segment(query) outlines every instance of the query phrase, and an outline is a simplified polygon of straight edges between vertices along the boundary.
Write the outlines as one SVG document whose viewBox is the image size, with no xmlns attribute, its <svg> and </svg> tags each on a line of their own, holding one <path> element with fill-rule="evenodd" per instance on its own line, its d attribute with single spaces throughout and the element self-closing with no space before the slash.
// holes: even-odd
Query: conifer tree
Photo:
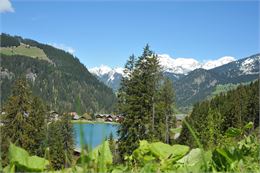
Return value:
<svg viewBox="0 0 260 173">
<path fill-rule="evenodd" d="M 30 138 L 35 140 L 30 145 L 30 149 L 31 153 L 40 156 L 44 156 L 44 154 L 46 146 L 46 142 L 47 124 L 47 118 L 48 120 L 47 113 L 47 109 L 43 102 L 40 98 L 36 97 L 35 96 L 32 100 L 31 110 L 29 118 L 30 123 L 32 128 L 30 129 L 29 134 Z"/>
<path fill-rule="evenodd" d="M 3 109 L 4 114 L 5 113 L 1 119 L 2 119 L 3 126 L 1 128 L 1 138 L 3 139 L 1 145 L 1 149 L 3 162 L 5 165 L 8 158 L 7 157 L 7 153 L 10 141 L 11 142 L 16 144 L 16 145 L 26 149 L 30 149 L 30 145 L 34 142 L 33 138 L 30 137 L 29 132 L 32 128 L 32 125 L 30 123 L 29 118 L 31 111 L 32 96 L 28 86 L 25 80 L 17 80 L 15 83 L 12 93 L 12 95 L 8 100 Z"/>
<path fill-rule="evenodd" d="M 54 122 L 51 122 L 48 126 L 48 135 L 47 144 L 49 148 L 50 156 L 50 160 L 52 167 L 56 169 L 65 168 L 70 166 L 72 162 L 73 150 L 74 145 L 73 138 L 73 128 L 70 120 L 71 120 L 70 116 L 66 114 L 64 114 L 61 119 Z"/>
<path fill-rule="evenodd" d="M 163 132 L 165 135 L 165 143 L 170 143 L 170 137 L 169 133 L 170 128 L 174 128 L 176 125 L 176 119 L 174 115 L 173 116 L 174 110 L 174 102 L 175 96 L 174 92 L 173 85 L 172 81 L 168 78 L 164 78 L 163 84 L 161 87 L 160 95 L 161 109 L 165 122 L 164 120 L 164 125 Z M 160 133 L 159 135 L 161 135 Z"/>
<path fill-rule="evenodd" d="M 158 102 L 158 97 L 160 74 L 160 68 L 158 60 L 156 55 L 149 49 L 149 45 L 145 46 L 142 56 L 141 55 L 135 63 L 133 56 L 130 58 L 126 65 L 126 77 L 122 79 L 121 87 L 118 95 L 119 99 L 119 109 L 120 113 L 124 114 L 124 120 L 121 125 L 119 129 L 119 150 L 122 155 L 126 154 L 130 154 L 135 148 L 137 148 L 140 140 L 145 139 L 150 141 L 155 140 L 159 140 L 155 138 L 157 138 L 156 131 L 157 131 L 155 118 L 157 115 L 156 109 Z"/>
</svg>

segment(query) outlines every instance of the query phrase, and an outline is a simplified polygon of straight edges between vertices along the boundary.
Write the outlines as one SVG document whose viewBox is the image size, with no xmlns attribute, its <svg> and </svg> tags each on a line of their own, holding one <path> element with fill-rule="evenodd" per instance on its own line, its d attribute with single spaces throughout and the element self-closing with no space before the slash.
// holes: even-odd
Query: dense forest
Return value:
<svg viewBox="0 0 260 173">
<path fill-rule="evenodd" d="M 52 110 L 61 111 L 77 111 L 78 113 L 91 112 L 112 112 L 116 101 L 116 98 L 112 90 L 99 81 L 91 74 L 88 71 L 84 65 L 80 63 L 78 59 L 69 53 L 45 44 L 42 44 L 35 41 L 15 36 L 15 37 L 5 34 L 1 34 L 1 48 L 10 48 L 10 53 L 8 54 L 1 53 L 1 88 L 2 94 L 1 101 L 3 104 L 11 93 L 11 87 L 14 83 L 15 80 L 22 76 L 26 77 L 32 88 L 34 94 L 40 97 L 49 105 Z M 25 53 L 30 52 L 32 47 L 43 51 L 46 55 L 48 59 L 47 61 L 39 58 L 40 57 L 31 57 Z M 21 44 L 27 45 L 22 55 L 15 52 L 15 48 Z"/>
<path fill-rule="evenodd" d="M 237 87 L 237 89 L 230 91 L 226 93 L 222 93 L 216 96 L 212 99 L 208 100 L 195 104 L 193 109 L 191 115 L 186 118 L 187 123 L 192 126 L 203 146 L 207 148 L 218 145 L 222 144 L 226 131 L 231 127 L 237 128 L 241 128 L 249 122 L 253 122 L 254 128 L 259 127 L 259 79 L 257 81 L 248 85 L 241 85 Z M 178 140 L 179 143 L 188 145 L 194 147 L 198 145 L 190 133 L 188 127 L 184 124 L 181 134 Z"/>
</svg>

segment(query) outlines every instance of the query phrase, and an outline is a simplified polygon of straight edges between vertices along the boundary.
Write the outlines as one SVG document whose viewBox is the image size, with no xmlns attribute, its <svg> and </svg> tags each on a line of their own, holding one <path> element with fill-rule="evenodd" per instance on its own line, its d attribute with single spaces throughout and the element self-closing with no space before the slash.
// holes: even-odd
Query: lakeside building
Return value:
<svg viewBox="0 0 260 173">
<path fill-rule="evenodd" d="M 123 116 L 121 115 L 104 114 L 96 114 L 95 117 L 97 121 L 106 122 L 117 122 L 119 123 L 123 121 Z"/>
</svg>

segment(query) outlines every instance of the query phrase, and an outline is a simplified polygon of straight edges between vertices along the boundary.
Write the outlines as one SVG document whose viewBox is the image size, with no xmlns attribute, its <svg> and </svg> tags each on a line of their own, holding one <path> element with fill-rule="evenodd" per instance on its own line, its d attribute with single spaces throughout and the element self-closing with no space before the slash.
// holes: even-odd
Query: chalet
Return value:
<svg viewBox="0 0 260 173">
<path fill-rule="evenodd" d="M 50 115 L 49 118 L 50 121 L 56 121 L 60 119 L 58 112 L 54 111 L 50 111 L 49 114 Z"/>
<path fill-rule="evenodd" d="M 95 117 L 97 121 L 101 121 L 112 122 L 122 122 L 123 118 L 123 116 L 121 115 L 104 114 L 96 114 Z"/>
</svg>

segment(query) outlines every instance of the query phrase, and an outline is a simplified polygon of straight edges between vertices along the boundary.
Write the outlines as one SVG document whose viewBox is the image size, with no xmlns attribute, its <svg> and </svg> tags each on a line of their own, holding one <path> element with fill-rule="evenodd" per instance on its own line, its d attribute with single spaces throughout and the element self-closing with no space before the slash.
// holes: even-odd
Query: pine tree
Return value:
<svg viewBox="0 0 260 173">
<path fill-rule="evenodd" d="M 29 117 L 31 112 L 32 107 L 31 106 L 32 100 L 32 96 L 28 86 L 25 80 L 17 80 L 15 83 L 13 90 L 12 95 L 8 100 L 6 104 L 3 109 L 5 113 L 5 115 L 3 115 L 2 120 L 3 125 L 1 128 L 1 135 L 2 139 L 1 148 L 3 162 L 4 166 L 7 162 L 7 153 L 10 141 L 11 142 L 16 144 L 16 145 L 26 149 L 30 149 L 30 146 L 34 141 L 30 136 L 28 132 L 33 128 L 29 121 Z"/>
<path fill-rule="evenodd" d="M 65 168 L 70 166 L 72 162 L 73 150 L 74 145 L 73 138 L 73 130 L 72 125 L 70 121 L 71 120 L 69 115 L 64 114 L 61 120 L 58 120 L 54 122 L 51 122 L 48 126 L 47 144 L 49 149 L 50 156 L 50 160 L 51 164 L 54 169 L 60 169 L 65 167 Z"/>
<path fill-rule="evenodd" d="M 31 110 L 29 118 L 30 123 L 32 128 L 30 130 L 29 134 L 31 139 L 34 139 L 33 143 L 30 144 L 30 149 L 31 153 L 40 156 L 44 156 L 44 154 L 46 146 L 46 142 L 47 124 L 47 118 L 48 120 L 47 113 L 47 109 L 43 102 L 40 98 L 36 97 L 34 97 L 32 101 Z"/>
<path fill-rule="evenodd" d="M 156 107 L 158 101 L 157 97 L 158 95 L 160 75 L 160 68 L 158 60 L 156 55 L 150 50 L 148 45 L 145 46 L 142 56 L 140 56 L 136 62 L 133 57 L 130 57 L 129 61 L 127 62 L 125 71 L 128 76 L 122 79 L 121 87 L 119 90 L 119 102 L 118 104 L 120 113 L 124 114 L 124 120 L 121 125 L 119 129 L 119 150 L 122 156 L 125 154 L 130 154 L 134 149 L 138 147 L 139 141 L 145 139 L 150 141 L 157 140 L 157 132 L 156 126 L 159 122 L 154 121 L 157 116 Z"/>
<path fill-rule="evenodd" d="M 173 84 L 171 80 L 168 78 L 164 78 L 163 84 L 161 88 L 160 97 L 161 107 L 163 116 L 165 121 L 164 124 L 164 128 L 163 128 L 165 136 L 165 143 L 170 143 L 170 137 L 169 133 L 170 128 L 174 128 L 176 124 L 176 119 L 174 115 L 173 117 L 174 109 L 174 102 L 175 96 L 173 88 Z M 160 133 L 159 135 L 161 135 Z"/>
</svg>

